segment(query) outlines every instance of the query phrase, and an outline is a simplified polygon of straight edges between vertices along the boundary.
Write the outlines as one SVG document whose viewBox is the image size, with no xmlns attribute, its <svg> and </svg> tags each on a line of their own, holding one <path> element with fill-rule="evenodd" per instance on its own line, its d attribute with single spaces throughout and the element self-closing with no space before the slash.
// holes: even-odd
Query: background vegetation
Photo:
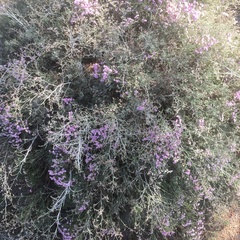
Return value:
<svg viewBox="0 0 240 240">
<path fill-rule="evenodd" d="M 0 10 L 0 147 L 0 179 L 1 185 L 0 200 L 1 222 L 0 231 L 20 239 L 145 239 L 208 239 L 209 219 L 220 204 L 229 202 L 235 195 L 239 184 L 239 138 L 240 75 L 239 34 L 230 9 L 237 4 L 237 0 L 228 1 L 148 0 L 116 1 L 92 0 L 20 0 L 3 3 Z"/>
</svg>

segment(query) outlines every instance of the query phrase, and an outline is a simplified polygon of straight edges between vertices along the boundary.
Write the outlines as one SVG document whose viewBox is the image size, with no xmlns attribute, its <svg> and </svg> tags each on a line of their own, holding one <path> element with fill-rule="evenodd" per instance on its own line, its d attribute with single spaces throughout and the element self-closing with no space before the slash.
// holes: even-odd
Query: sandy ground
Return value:
<svg viewBox="0 0 240 240">
<path fill-rule="evenodd" d="M 220 231 L 213 233 L 213 237 L 210 237 L 209 240 L 240 240 L 240 210 L 239 206 L 235 205 L 230 209 L 225 209 L 219 217 L 221 218 L 217 220 L 220 221 L 220 225 L 222 225 L 222 229 Z"/>
<path fill-rule="evenodd" d="M 230 206 L 224 206 L 217 210 L 219 211 L 213 216 L 213 229 L 215 228 L 216 231 L 210 233 L 210 236 L 205 240 L 240 240 L 240 184 L 239 186 L 239 190 L 235 199 Z"/>
</svg>

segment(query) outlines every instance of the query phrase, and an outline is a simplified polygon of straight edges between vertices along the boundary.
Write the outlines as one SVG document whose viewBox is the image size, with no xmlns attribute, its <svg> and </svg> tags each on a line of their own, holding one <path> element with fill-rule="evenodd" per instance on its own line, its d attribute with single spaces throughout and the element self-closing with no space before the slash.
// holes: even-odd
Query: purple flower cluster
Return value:
<svg viewBox="0 0 240 240">
<path fill-rule="evenodd" d="M 80 208 L 79 209 L 80 212 L 82 212 L 86 210 L 88 206 L 89 202 L 88 201 L 84 201 Z"/>
<path fill-rule="evenodd" d="M 58 226 L 58 230 L 61 235 L 62 235 L 62 239 L 65 240 L 71 240 L 75 238 L 76 238 L 76 236 L 70 233 L 66 227 L 60 228 L 62 227 Z"/>
<path fill-rule="evenodd" d="M 182 0 L 180 3 L 180 5 L 184 13 L 185 13 L 189 16 L 187 17 L 190 18 L 195 21 L 201 16 L 201 11 L 199 10 L 201 7 L 196 0 L 192 1 L 194 2 L 185 1 L 187 0 Z"/>
<path fill-rule="evenodd" d="M 98 129 L 95 129 L 91 130 L 90 141 L 95 147 L 97 149 L 102 148 L 103 146 L 104 140 L 107 138 L 109 130 L 109 126 L 107 124 L 102 127 Z"/>
<path fill-rule="evenodd" d="M 170 231 L 160 230 L 161 234 L 165 237 L 168 237 L 173 236 L 175 232 L 174 231 Z"/>
<path fill-rule="evenodd" d="M 147 101 L 146 100 L 142 102 L 137 108 L 138 111 L 144 111 L 146 106 Z"/>
<path fill-rule="evenodd" d="M 118 71 L 114 69 L 109 68 L 107 65 L 103 65 L 101 68 L 101 65 L 97 63 L 96 63 L 94 64 L 93 65 L 93 74 L 92 76 L 97 79 L 100 78 L 100 82 L 106 82 L 109 78 L 111 74 L 115 74 L 114 75 L 118 74 Z M 117 82 L 121 82 L 119 81 L 121 80 L 117 79 L 112 80 L 117 83 Z"/>
<path fill-rule="evenodd" d="M 198 240 L 202 239 L 205 229 L 205 222 L 204 211 L 200 205 L 200 202 L 203 198 L 203 189 L 200 185 L 200 182 L 195 178 L 197 177 L 186 176 L 186 181 L 187 179 L 186 185 L 188 185 L 189 181 L 189 179 L 191 179 L 190 183 L 192 184 L 193 183 L 195 191 L 194 195 L 194 199 L 189 201 L 189 197 L 187 197 L 186 193 L 179 196 L 177 203 L 177 209 L 175 210 L 178 217 L 179 223 L 180 221 L 183 229 L 186 234 L 186 239 L 193 239 Z M 187 211 L 191 210 L 190 218 L 189 217 L 186 213 L 186 205 L 190 205 L 189 204 L 191 205 L 191 209 L 187 209 Z M 191 215 L 194 214 L 194 219 Z"/>
<path fill-rule="evenodd" d="M 98 63 L 94 63 L 93 66 L 94 74 L 93 72 L 93 77 L 97 79 L 98 77 L 99 79 L 99 72 L 101 71 L 101 67 Z"/>
<path fill-rule="evenodd" d="M 194 201 L 192 202 L 191 203 L 195 217 L 196 220 L 194 221 L 188 219 L 184 216 L 182 225 L 186 230 L 186 232 L 188 239 L 196 240 L 200 240 L 203 236 L 205 231 L 205 221 L 204 210 L 202 210 L 202 208 L 200 204 L 200 202 L 204 199 L 210 198 L 211 193 L 215 189 L 211 189 L 205 190 L 202 185 L 200 180 L 195 176 L 194 177 L 190 170 L 189 169 L 189 172 L 185 175 L 186 177 L 186 185 L 190 184 L 191 185 L 194 192 Z M 188 167 L 191 167 L 191 163 L 187 163 Z M 183 202 L 180 204 L 183 205 Z"/>
<path fill-rule="evenodd" d="M 175 164 L 179 161 L 180 151 L 181 140 L 182 130 L 183 130 L 180 117 L 177 117 L 177 119 L 174 123 L 174 131 L 170 132 L 163 133 L 160 128 L 156 126 L 152 129 L 148 131 L 148 136 L 144 138 L 143 137 L 143 141 L 148 141 L 154 144 L 154 153 L 153 153 L 156 163 L 156 168 L 159 168 L 163 162 L 167 160 L 172 159 Z"/>
<path fill-rule="evenodd" d="M 181 0 L 179 1 L 168 1 L 167 4 L 166 8 L 166 12 L 168 16 L 168 20 L 165 20 L 170 23 L 168 24 L 174 23 L 178 21 L 186 16 L 187 16 L 189 22 L 197 20 L 200 17 L 201 13 L 200 9 L 201 7 L 198 3 L 197 1 L 190 2 L 186 0 Z"/>
<path fill-rule="evenodd" d="M 62 99 L 63 103 L 66 103 L 64 104 L 69 105 L 73 100 L 73 98 L 64 98 Z"/>
<path fill-rule="evenodd" d="M 95 179 L 97 175 L 97 167 L 96 163 L 93 162 L 94 158 L 95 160 L 95 155 L 90 152 L 92 151 L 89 151 L 93 148 L 89 148 L 88 146 L 85 146 L 84 150 L 86 153 L 85 162 L 87 165 L 87 171 L 89 172 L 85 173 L 85 178 L 87 181 L 91 181 L 95 180 Z M 87 148 L 88 150 L 86 150 Z"/>
<path fill-rule="evenodd" d="M 27 124 L 26 120 L 25 122 L 19 119 L 15 119 L 17 118 L 11 113 L 11 109 L 15 110 L 13 104 L 10 108 L 10 106 L 4 106 L 0 107 L 0 128 L 3 135 L 3 136 L 8 138 L 8 142 L 14 146 L 15 147 L 19 147 L 22 142 L 21 135 L 23 132 L 28 133 L 30 133 L 30 131 L 27 125 Z"/>
<path fill-rule="evenodd" d="M 196 221 L 188 220 L 187 219 L 182 223 L 182 227 L 184 228 L 187 235 L 187 239 L 195 240 L 199 240 L 202 239 L 205 231 L 205 222 L 204 211 L 201 211 L 196 209 L 195 218 L 196 216 Z M 199 206 L 199 203 L 198 204 Z"/>
<path fill-rule="evenodd" d="M 68 156 L 68 152 L 65 148 L 61 146 L 62 147 L 55 146 L 52 151 L 53 156 L 54 154 L 54 159 L 52 159 L 52 162 L 51 169 L 48 170 L 49 175 L 51 180 L 53 180 L 56 185 L 66 188 L 68 188 L 72 185 L 72 181 L 68 179 L 67 178 L 66 164 L 67 165 L 69 161 Z"/>
<path fill-rule="evenodd" d="M 168 215 L 166 215 L 162 218 L 161 223 L 157 228 L 158 228 L 161 233 L 164 237 L 170 237 L 174 235 L 175 233 L 172 229 L 171 231 L 170 223 L 169 219 L 170 219 L 172 212 Z"/>
<path fill-rule="evenodd" d="M 189 238 L 193 240 L 199 240 L 203 239 L 203 237 L 205 230 L 205 221 L 204 212 L 202 211 L 198 211 L 196 217 L 198 218 L 197 222 L 193 225 L 192 221 L 190 220 L 185 224 L 182 226 L 189 229 L 185 232 L 187 233 Z"/>
<path fill-rule="evenodd" d="M 73 120 L 73 112 L 71 111 L 69 112 L 68 113 L 68 118 L 69 122 L 72 122 Z"/>
<path fill-rule="evenodd" d="M 209 51 L 210 48 L 214 45 L 218 43 L 218 41 L 213 37 L 208 34 L 206 35 L 207 34 L 203 35 L 201 39 L 196 41 L 197 44 L 201 46 L 196 50 L 194 51 L 198 54 L 203 54 L 205 52 Z"/>
<path fill-rule="evenodd" d="M 202 118 L 198 120 L 198 126 L 200 130 L 203 130 L 205 127 L 205 122 L 204 118 Z"/>
<path fill-rule="evenodd" d="M 99 5 L 97 0 L 75 0 L 74 3 L 77 9 L 78 8 L 81 12 L 81 16 L 93 15 L 97 15 L 99 12 Z"/>
<path fill-rule="evenodd" d="M 114 71 L 107 66 L 105 64 L 103 67 L 102 79 L 99 81 L 104 82 L 108 79 L 109 75 Z"/>
<path fill-rule="evenodd" d="M 234 95 L 234 100 L 237 101 L 235 102 L 240 101 L 240 91 L 237 91 Z"/>
<path fill-rule="evenodd" d="M 102 229 L 101 232 L 101 236 L 104 237 L 114 237 L 118 235 L 115 229 L 111 228 L 112 229 Z"/>
<path fill-rule="evenodd" d="M 76 138 L 77 136 L 77 132 L 78 126 L 74 125 L 69 125 L 65 127 L 64 131 L 64 135 L 66 140 L 65 139 L 65 143 L 68 143 L 72 138 Z M 70 111 L 69 116 L 69 120 L 72 120 L 72 115 Z"/>
<path fill-rule="evenodd" d="M 97 129 L 92 129 L 89 138 L 89 144 L 84 146 L 85 162 L 87 164 L 88 174 L 84 177 L 89 181 L 90 181 L 94 180 L 97 174 L 97 165 L 93 160 L 95 159 L 95 155 L 93 152 L 96 150 L 102 149 L 104 146 L 105 140 L 107 139 L 110 129 L 108 125 L 107 124 Z"/>
</svg>

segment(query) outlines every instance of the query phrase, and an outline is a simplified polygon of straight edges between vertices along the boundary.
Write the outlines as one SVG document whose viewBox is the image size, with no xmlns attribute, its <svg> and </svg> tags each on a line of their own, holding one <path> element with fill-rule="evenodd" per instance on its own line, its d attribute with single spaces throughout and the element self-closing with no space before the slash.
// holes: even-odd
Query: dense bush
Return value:
<svg viewBox="0 0 240 240">
<path fill-rule="evenodd" d="M 209 216 L 220 203 L 228 201 L 233 197 L 239 183 L 239 120 L 238 111 L 240 103 L 239 60 L 238 54 L 239 37 L 229 11 L 230 4 L 236 4 L 236 0 L 225 4 L 221 1 L 153 0 L 113 1 L 95 0 L 61 0 L 57 1 L 43 0 L 10 2 L 2 7 L 0 32 L 2 57 L 0 68 L 1 80 L 0 118 L 1 164 L 0 179 L 2 186 L 0 198 L 1 222 L 0 230 L 22 239 L 203 239 L 206 235 Z"/>
</svg>

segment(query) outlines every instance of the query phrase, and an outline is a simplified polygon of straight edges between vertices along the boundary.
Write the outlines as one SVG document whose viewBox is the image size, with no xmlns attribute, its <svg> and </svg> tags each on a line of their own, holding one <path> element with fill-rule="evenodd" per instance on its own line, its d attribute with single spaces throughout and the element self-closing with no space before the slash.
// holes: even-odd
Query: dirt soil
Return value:
<svg viewBox="0 0 240 240">
<path fill-rule="evenodd" d="M 209 238 L 209 240 L 240 240 L 240 210 L 239 206 L 235 203 L 231 208 L 222 209 L 222 213 L 215 219 L 218 223 L 221 228 L 221 230 L 212 233 L 212 237 Z"/>
<path fill-rule="evenodd" d="M 240 182 L 239 184 L 239 190 L 237 191 L 236 198 L 232 203 L 230 206 L 223 206 L 220 208 L 218 210 L 214 215 L 212 221 L 212 232 L 209 232 L 209 237 L 206 238 L 206 240 L 240 240 Z"/>
</svg>

